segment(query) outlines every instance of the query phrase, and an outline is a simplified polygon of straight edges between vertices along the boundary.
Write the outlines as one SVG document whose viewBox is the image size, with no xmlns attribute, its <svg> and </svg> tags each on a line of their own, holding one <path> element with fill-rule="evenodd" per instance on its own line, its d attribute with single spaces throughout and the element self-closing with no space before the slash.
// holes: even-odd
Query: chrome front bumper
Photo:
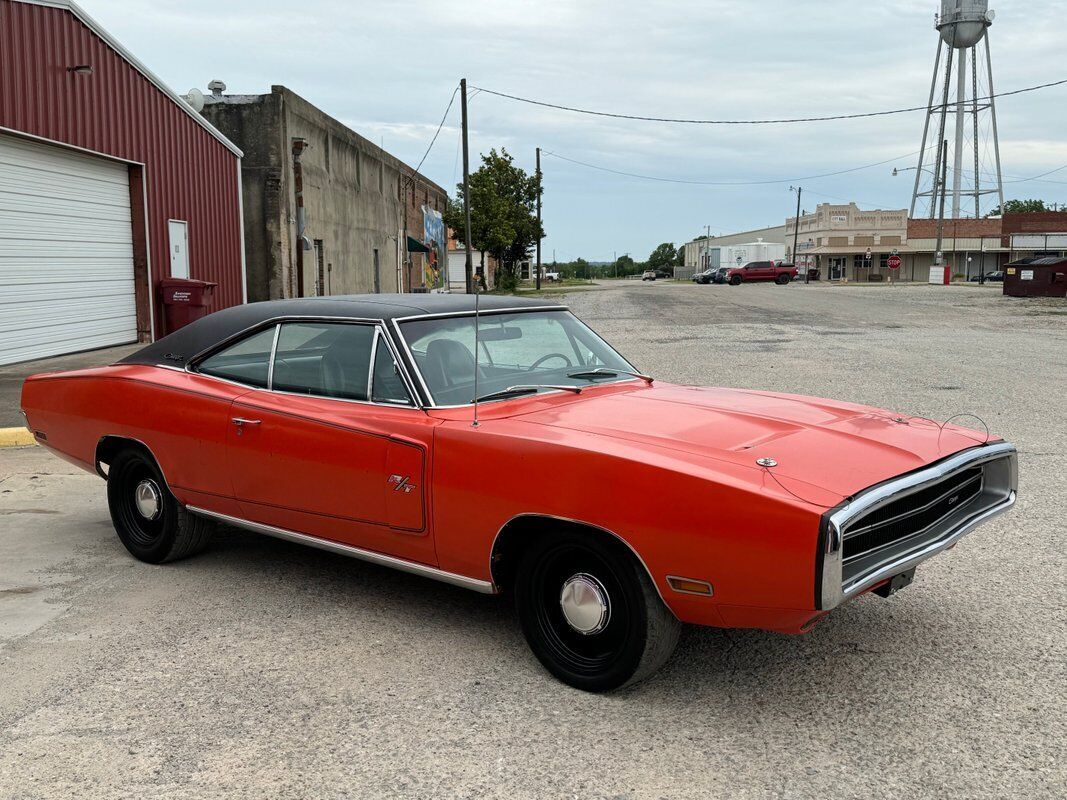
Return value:
<svg viewBox="0 0 1067 800">
<path fill-rule="evenodd" d="M 911 568 L 951 546 L 977 526 L 1012 507 L 1016 499 L 1018 477 L 1016 448 L 1010 443 L 1000 442 L 966 450 L 918 471 L 892 479 L 863 491 L 847 502 L 825 513 L 821 524 L 815 588 L 816 609 L 828 610 L 886 580 Z M 955 474 L 978 466 L 982 467 L 982 489 L 980 495 L 958 511 L 947 515 L 921 534 L 908 539 L 906 547 L 888 552 L 884 560 L 855 575 L 845 575 L 843 542 L 851 522 L 875 509 L 913 494 Z"/>
</svg>

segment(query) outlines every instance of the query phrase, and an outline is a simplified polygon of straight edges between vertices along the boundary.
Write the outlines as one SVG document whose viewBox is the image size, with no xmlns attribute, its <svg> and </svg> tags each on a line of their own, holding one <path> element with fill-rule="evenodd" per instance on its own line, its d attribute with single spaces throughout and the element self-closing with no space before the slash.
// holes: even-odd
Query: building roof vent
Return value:
<svg viewBox="0 0 1067 800">
<path fill-rule="evenodd" d="M 227 88 L 225 83 L 217 78 L 208 83 L 207 87 L 214 97 L 221 97 Z"/>
</svg>

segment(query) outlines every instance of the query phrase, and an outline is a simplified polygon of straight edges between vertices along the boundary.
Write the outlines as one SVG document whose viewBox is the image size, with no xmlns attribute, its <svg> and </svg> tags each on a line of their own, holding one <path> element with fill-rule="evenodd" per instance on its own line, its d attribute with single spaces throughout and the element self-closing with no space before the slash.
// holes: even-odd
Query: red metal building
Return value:
<svg viewBox="0 0 1067 800">
<path fill-rule="evenodd" d="M 243 303 L 246 299 L 241 200 L 241 152 L 70 0 L 0 0 L 0 364 L 152 338 L 163 334 L 159 281 L 171 275 L 217 282 L 212 309 Z"/>
</svg>

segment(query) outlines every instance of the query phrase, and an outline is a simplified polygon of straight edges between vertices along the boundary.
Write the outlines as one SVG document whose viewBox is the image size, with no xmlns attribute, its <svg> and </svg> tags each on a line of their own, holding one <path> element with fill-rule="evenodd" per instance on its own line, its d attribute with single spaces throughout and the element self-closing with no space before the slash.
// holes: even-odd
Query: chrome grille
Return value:
<svg viewBox="0 0 1067 800">
<path fill-rule="evenodd" d="M 816 608 L 828 609 L 918 564 L 950 546 L 977 525 L 1010 508 L 1015 503 L 1017 482 L 1017 455 L 1013 445 L 1000 441 L 962 451 L 924 468 L 872 486 L 824 514 L 820 534 L 820 562 L 816 582 Z"/>
<path fill-rule="evenodd" d="M 962 509 L 982 492 L 982 467 L 976 467 L 958 473 L 907 496 L 883 506 L 851 523 L 844 533 L 843 556 L 846 565 L 855 559 L 922 534 L 950 514 Z"/>
</svg>

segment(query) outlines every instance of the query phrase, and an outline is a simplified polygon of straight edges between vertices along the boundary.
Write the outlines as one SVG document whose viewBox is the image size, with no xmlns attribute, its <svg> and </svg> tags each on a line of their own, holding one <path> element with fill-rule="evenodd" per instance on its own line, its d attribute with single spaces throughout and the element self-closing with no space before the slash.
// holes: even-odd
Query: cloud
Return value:
<svg viewBox="0 0 1067 800">
<path fill-rule="evenodd" d="M 721 118 L 816 116 L 923 105 L 929 92 L 937 36 L 931 0 L 885 0 L 877 4 L 838 0 L 802 4 L 791 0 L 663 0 L 656 2 L 585 0 L 483 0 L 374 2 L 243 0 L 223 4 L 201 0 L 147 4 L 130 0 L 82 0 L 87 10 L 179 91 L 221 77 L 233 92 L 261 92 L 282 83 L 411 164 L 419 161 L 461 76 L 478 86 L 572 106 L 640 115 Z M 583 161 L 629 172 L 702 180 L 756 181 L 833 172 L 912 153 L 919 149 L 923 114 L 801 125 L 761 126 L 682 126 L 578 115 L 471 92 L 471 155 L 502 145 L 531 170 L 536 146 Z M 710 223 L 717 231 L 780 223 L 793 208 L 788 186 L 707 187 L 651 183 L 545 158 L 547 248 L 599 260 L 627 250 L 642 257 L 661 241 L 692 237 Z M 1062 3 L 1057 0 L 1002 0 L 991 32 L 998 90 L 1004 91 L 1067 75 L 1060 67 Z M 1005 174 L 1029 176 L 1066 164 L 1067 87 L 1004 99 L 998 107 Z M 892 165 L 811 181 L 804 189 L 813 202 L 844 196 L 889 208 L 908 206 L 911 180 L 891 177 Z M 456 182 L 458 103 L 423 169 L 444 187 Z M 1009 196 L 1042 196 L 1059 203 L 1067 200 L 1067 184 L 1033 183 L 1005 186 Z"/>
</svg>

